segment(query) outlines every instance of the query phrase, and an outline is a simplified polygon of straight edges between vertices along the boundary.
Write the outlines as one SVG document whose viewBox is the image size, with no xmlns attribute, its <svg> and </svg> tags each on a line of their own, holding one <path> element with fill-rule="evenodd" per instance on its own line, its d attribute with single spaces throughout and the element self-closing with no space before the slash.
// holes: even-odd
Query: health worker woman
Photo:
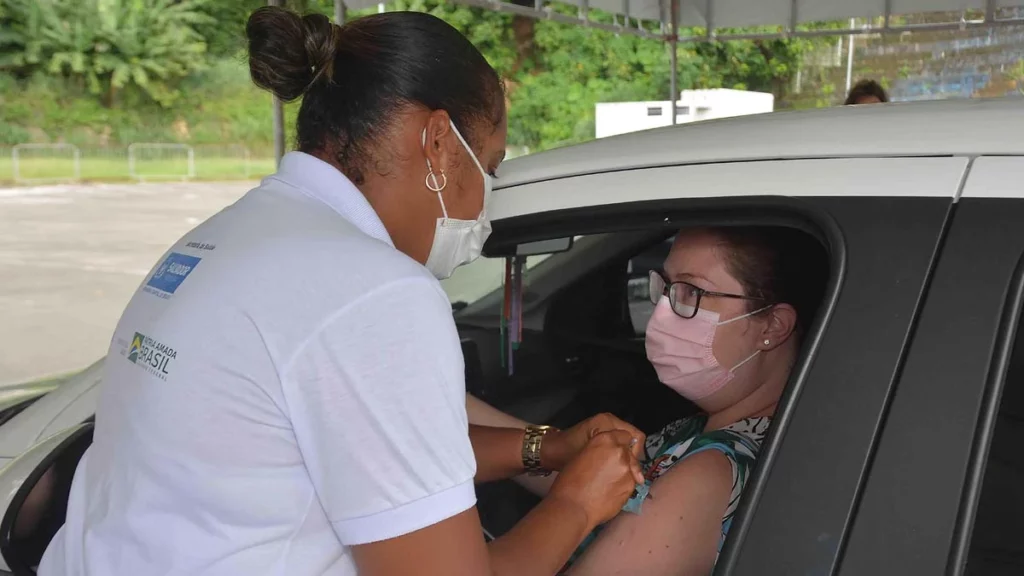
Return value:
<svg viewBox="0 0 1024 576">
<path fill-rule="evenodd" d="M 38 573 L 44 576 L 254 576 L 258 575 L 473 576 L 496 574 L 554 574 L 590 530 L 615 515 L 642 477 L 636 460 L 643 434 L 611 416 L 597 417 L 566 431 L 478 427 L 467 424 L 463 356 L 448 300 L 438 281 L 479 255 L 490 228 L 485 214 L 492 176 L 504 156 L 507 120 L 501 79 L 469 41 L 445 22 L 425 13 L 393 12 L 360 18 L 338 28 L 321 15 L 300 16 L 279 7 L 255 11 L 247 24 L 252 79 L 285 101 L 303 98 L 297 121 L 297 150 L 284 156 L 277 171 L 238 201 L 189 232 L 162 257 L 134 295 L 117 326 L 105 364 L 93 444 L 76 470 L 65 524 L 46 552 Z M 506 535 L 486 545 L 475 505 L 474 483 L 555 469 L 562 471 L 547 498 Z"/>
</svg>

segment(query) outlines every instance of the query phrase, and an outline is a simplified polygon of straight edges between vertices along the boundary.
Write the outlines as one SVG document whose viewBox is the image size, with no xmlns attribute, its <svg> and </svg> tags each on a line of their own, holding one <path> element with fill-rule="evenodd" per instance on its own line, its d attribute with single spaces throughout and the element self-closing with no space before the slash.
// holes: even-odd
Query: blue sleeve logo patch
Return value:
<svg viewBox="0 0 1024 576">
<path fill-rule="evenodd" d="M 179 253 L 172 252 L 161 264 L 147 283 L 146 286 L 169 295 L 174 293 L 201 260 L 201 258 Z"/>
</svg>

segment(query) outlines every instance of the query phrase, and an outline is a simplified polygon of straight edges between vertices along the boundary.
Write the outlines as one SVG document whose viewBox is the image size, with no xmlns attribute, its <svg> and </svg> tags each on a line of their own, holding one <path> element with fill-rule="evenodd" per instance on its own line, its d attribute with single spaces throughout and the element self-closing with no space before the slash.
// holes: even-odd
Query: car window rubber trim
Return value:
<svg viewBox="0 0 1024 576">
<path fill-rule="evenodd" d="M 1006 299 L 1003 306 L 994 344 L 993 354 L 986 377 L 981 409 L 972 443 L 968 469 L 961 498 L 946 570 L 947 576 L 960 576 L 964 572 L 968 559 L 973 528 L 984 480 L 988 456 L 994 434 L 1000 403 L 1024 308 L 1024 253 L 1015 267 Z"/>
</svg>

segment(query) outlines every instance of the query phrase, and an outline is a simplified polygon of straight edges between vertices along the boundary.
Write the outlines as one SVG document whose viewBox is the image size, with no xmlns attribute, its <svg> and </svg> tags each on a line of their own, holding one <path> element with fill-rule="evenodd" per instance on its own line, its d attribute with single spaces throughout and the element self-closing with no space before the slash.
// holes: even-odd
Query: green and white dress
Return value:
<svg viewBox="0 0 1024 576">
<path fill-rule="evenodd" d="M 648 436 L 645 447 L 647 459 L 644 465 L 644 475 L 648 486 L 677 463 L 695 454 L 709 450 L 717 450 L 727 457 L 732 467 L 732 490 L 729 503 L 722 517 L 721 532 L 718 548 L 720 552 L 729 530 L 747 480 L 755 464 L 763 440 L 771 423 L 771 417 L 759 417 L 745 419 L 718 430 L 704 432 L 708 417 L 705 413 L 673 422 L 657 433 Z M 570 566 L 594 540 L 600 531 L 601 526 L 589 535 L 576 550 L 566 567 Z"/>
<path fill-rule="evenodd" d="M 709 450 L 718 450 L 726 456 L 732 467 L 732 490 L 729 503 L 723 516 L 719 552 L 723 545 L 747 480 L 756 462 L 761 445 L 771 423 L 771 417 L 761 417 L 745 419 L 718 430 L 704 432 L 708 416 L 703 414 L 673 422 L 657 434 L 648 437 L 645 448 L 648 459 L 644 466 L 645 477 L 648 486 L 678 462 L 692 455 Z"/>
</svg>

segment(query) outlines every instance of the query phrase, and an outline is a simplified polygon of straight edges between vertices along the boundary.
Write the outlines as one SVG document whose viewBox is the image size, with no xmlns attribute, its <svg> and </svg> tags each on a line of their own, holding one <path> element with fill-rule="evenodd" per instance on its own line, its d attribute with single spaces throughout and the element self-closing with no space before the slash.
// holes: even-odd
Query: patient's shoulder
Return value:
<svg viewBox="0 0 1024 576">
<path fill-rule="evenodd" d="M 698 494 L 715 502 L 721 501 L 722 509 L 727 505 L 732 491 L 732 465 L 729 459 L 724 453 L 717 450 L 708 450 L 691 455 L 675 463 L 671 468 L 654 481 L 651 490 L 652 497 L 657 501 L 663 498 L 679 501 L 678 496 L 685 496 L 688 501 Z"/>
</svg>

